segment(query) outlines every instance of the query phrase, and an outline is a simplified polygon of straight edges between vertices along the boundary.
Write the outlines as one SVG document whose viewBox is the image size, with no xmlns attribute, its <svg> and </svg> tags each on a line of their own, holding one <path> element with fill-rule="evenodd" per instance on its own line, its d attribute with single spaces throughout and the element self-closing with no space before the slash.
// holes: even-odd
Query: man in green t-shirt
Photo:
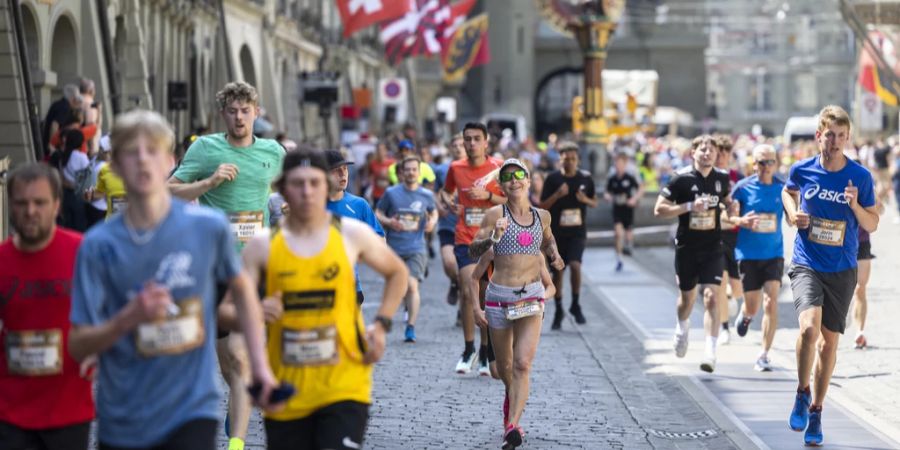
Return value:
<svg viewBox="0 0 900 450">
<path fill-rule="evenodd" d="M 228 217 L 237 245 L 236 251 L 240 251 L 245 243 L 268 225 L 268 210 L 267 205 L 270 187 L 280 170 L 285 151 L 275 140 L 256 138 L 252 134 L 253 125 L 259 113 L 258 94 L 254 87 L 244 82 L 231 82 L 215 95 L 227 132 L 201 136 L 189 147 L 181 164 L 169 180 L 169 187 L 174 195 L 189 201 L 198 200 L 202 204 L 222 210 Z M 242 450 L 250 416 L 250 399 L 245 386 L 250 381 L 247 354 L 241 337 L 235 333 L 228 334 L 220 333 L 217 343 L 217 351 L 223 375 L 230 388 L 229 416 L 230 420 L 230 435 L 229 450 Z M 219 301 L 225 296 L 225 288 L 218 291 Z"/>
</svg>

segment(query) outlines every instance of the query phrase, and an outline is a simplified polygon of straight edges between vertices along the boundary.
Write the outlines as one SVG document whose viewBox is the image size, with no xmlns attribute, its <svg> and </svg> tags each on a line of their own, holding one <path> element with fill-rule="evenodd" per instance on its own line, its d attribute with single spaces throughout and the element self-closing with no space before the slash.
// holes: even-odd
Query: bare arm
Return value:
<svg viewBox="0 0 900 450">
<path fill-rule="evenodd" d="M 545 263 L 542 262 L 541 277 L 542 284 L 543 284 L 545 289 L 544 294 L 544 299 L 549 299 L 554 297 L 556 292 L 556 288 L 551 275 Z"/>
<path fill-rule="evenodd" d="M 258 376 L 270 370 L 266 353 L 263 334 L 263 323 L 259 300 L 255 283 L 246 272 L 241 272 L 229 281 L 229 286 L 242 332 L 246 341 L 252 373 Z"/>
<path fill-rule="evenodd" d="M 661 218 L 674 218 L 691 211 L 692 205 L 690 202 L 682 204 L 676 204 L 661 195 L 658 196 L 656 204 L 654 208 L 654 216 Z"/>
<path fill-rule="evenodd" d="M 542 252 L 550 261 L 552 267 L 557 270 L 561 270 L 566 266 L 558 252 L 556 241 L 551 229 L 551 218 L 549 212 L 545 210 L 540 210 L 539 212 L 543 225 L 543 236 L 541 248 Z"/>
<path fill-rule="evenodd" d="M 788 224 L 792 226 L 796 226 L 798 213 L 800 213 L 800 208 L 799 191 L 795 190 L 790 190 L 785 187 L 781 193 L 785 218 Z"/>
<path fill-rule="evenodd" d="M 880 216 L 878 210 L 878 204 L 865 208 L 861 206 L 857 203 L 853 210 L 855 216 L 859 222 L 859 224 L 863 229 L 869 233 L 874 233 L 877 229 L 880 220 Z"/>
<path fill-rule="evenodd" d="M 486 212 L 479 230 L 469 247 L 469 257 L 474 259 L 482 256 L 494 243 L 492 236 L 498 240 L 506 229 L 506 219 L 500 216 L 502 209 L 494 207 L 490 209 Z"/>
<path fill-rule="evenodd" d="M 226 181 L 233 181 L 238 175 L 238 169 L 236 165 L 227 163 L 222 163 L 213 174 L 204 179 L 189 183 L 184 182 L 173 175 L 168 181 L 168 187 L 173 195 L 187 201 L 191 201 L 195 200 L 209 191 L 217 187 Z"/>
<path fill-rule="evenodd" d="M 428 214 L 428 218 L 425 227 L 425 232 L 430 232 L 434 230 L 437 224 L 439 219 L 439 215 L 437 209 L 435 209 Z"/>
</svg>

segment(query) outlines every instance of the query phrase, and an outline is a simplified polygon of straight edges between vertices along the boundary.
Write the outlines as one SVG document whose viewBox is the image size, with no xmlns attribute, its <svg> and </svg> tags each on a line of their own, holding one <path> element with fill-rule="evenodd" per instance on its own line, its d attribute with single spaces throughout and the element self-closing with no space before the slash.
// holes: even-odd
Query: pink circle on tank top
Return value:
<svg viewBox="0 0 900 450">
<path fill-rule="evenodd" d="M 518 244 L 523 247 L 526 247 L 532 244 L 533 240 L 533 236 L 529 232 L 525 231 L 521 231 L 517 237 Z"/>
</svg>

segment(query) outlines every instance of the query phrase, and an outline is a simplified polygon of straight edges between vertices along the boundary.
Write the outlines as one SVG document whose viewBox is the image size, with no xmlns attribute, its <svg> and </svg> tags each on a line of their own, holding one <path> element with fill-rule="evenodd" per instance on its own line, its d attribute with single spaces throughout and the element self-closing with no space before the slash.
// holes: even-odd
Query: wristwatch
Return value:
<svg viewBox="0 0 900 450">
<path fill-rule="evenodd" d="M 392 319 L 388 317 L 379 315 L 374 318 L 374 321 L 379 323 L 382 327 L 386 333 L 391 332 L 392 326 Z"/>
</svg>

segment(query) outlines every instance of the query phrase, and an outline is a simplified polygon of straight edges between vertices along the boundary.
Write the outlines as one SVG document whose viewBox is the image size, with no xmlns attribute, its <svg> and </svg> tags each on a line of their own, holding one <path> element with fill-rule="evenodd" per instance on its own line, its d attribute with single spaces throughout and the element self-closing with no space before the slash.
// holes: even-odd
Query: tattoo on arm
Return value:
<svg viewBox="0 0 900 450">
<path fill-rule="evenodd" d="M 558 252 L 557 246 L 554 239 L 544 239 L 542 246 L 542 251 L 551 261 L 555 260 L 556 256 Z"/>
<path fill-rule="evenodd" d="M 469 257 L 474 259 L 479 257 L 483 254 L 491 247 L 493 243 L 488 237 L 484 239 L 476 240 L 472 242 L 469 247 L 468 252 Z"/>
</svg>

